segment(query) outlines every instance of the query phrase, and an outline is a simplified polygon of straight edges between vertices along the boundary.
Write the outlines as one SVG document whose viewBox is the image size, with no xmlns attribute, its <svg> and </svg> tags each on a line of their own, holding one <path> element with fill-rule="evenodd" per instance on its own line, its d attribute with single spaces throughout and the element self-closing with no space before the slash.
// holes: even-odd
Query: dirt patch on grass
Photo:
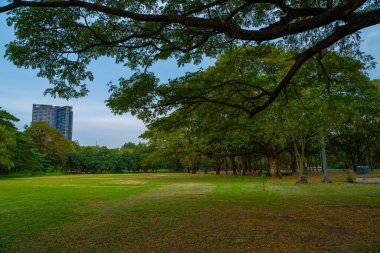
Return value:
<svg viewBox="0 0 380 253">
<path fill-rule="evenodd" d="M 86 203 L 90 206 L 100 206 L 104 204 L 104 201 L 98 200 L 91 200 Z"/>
<path fill-rule="evenodd" d="M 205 195 L 213 190 L 215 186 L 211 184 L 203 183 L 180 183 L 176 184 L 172 184 L 156 189 L 151 190 L 143 194 L 136 196 L 136 199 L 142 200 L 145 199 L 157 199 L 170 197 L 187 196 L 200 196 Z"/>
</svg>

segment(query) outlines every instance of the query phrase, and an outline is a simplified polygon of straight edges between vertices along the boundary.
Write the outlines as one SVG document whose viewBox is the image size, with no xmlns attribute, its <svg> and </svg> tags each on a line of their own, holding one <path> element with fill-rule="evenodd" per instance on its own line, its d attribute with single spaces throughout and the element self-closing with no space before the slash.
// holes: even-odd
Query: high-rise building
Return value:
<svg viewBox="0 0 380 253">
<path fill-rule="evenodd" d="M 42 121 L 46 122 L 53 127 L 55 127 L 55 118 L 54 107 L 51 105 L 33 104 L 32 121 L 33 122 L 38 121 Z"/>
<path fill-rule="evenodd" d="M 74 107 L 68 106 L 57 106 L 37 104 L 33 104 L 32 122 L 38 121 L 42 121 L 46 122 L 53 127 L 60 131 L 68 140 L 72 140 L 73 119 L 73 115 L 72 108 Z"/>
<path fill-rule="evenodd" d="M 61 133 L 65 135 L 67 139 L 72 140 L 73 117 L 72 107 L 70 106 L 65 106 L 61 107 L 54 107 L 55 113 L 55 128 L 58 129 Z"/>
</svg>

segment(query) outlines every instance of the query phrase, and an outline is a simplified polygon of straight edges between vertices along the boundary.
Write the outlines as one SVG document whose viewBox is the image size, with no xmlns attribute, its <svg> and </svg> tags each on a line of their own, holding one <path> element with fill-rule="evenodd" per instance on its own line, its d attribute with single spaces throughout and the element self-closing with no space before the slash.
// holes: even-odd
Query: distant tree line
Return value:
<svg viewBox="0 0 380 253">
<path fill-rule="evenodd" d="M 14 124 L 18 120 L 15 116 L 0 108 L 0 174 L 23 173 L 27 173 L 36 174 L 48 172 L 79 173 L 125 173 L 148 172 L 155 172 L 163 167 L 157 166 L 144 165 L 143 161 L 148 149 L 145 144 L 136 144 L 129 142 L 125 144 L 120 148 L 110 149 L 106 147 L 90 146 L 80 146 L 78 143 L 67 140 L 62 133 L 55 129 L 45 122 L 33 122 L 30 126 L 26 126 L 24 131 L 19 131 Z M 167 162 L 168 168 L 176 168 Z"/>
<path fill-rule="evenodd" d="M 68 153 L 68 160 L 64 170 L 67 173 L 113 173 L 136 172 L 148 172 L 147 168 L 143 168 L 141 164 L 143 154 L 139 150 L 142 145 L 136 145 L 133 143 L 129 143 L 129 145 L 125 145 L 119 149 L 108 149 L 107 147 L 89 146 L 82 147 L 78 145 L 73 152 Z"/>
</svg>

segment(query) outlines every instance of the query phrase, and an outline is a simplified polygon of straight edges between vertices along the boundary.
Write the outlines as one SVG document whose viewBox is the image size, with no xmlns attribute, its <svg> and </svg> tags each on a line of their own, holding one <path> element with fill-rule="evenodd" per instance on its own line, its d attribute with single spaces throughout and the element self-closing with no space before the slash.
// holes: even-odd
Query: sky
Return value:
<svg viewBox="0 0 380 253">
<path fill-rule="evenodd" d="M 114 115 L 104 102 L 109 96 L 107 84 L 110 81 L 116 82 L 121 77 L 129 77 L 132 72 L 124 66 L 115 64 L 113 59 L 102 58 L 91 64 L 89 68 L 93 73 L 95 77 L 94 81 L 88 84 L 90 92 L 88 96 L 76 99 L 65 100 L 42 95 L 45 89 L 51 87 L 46 79 L 37 77 L 37 70 L 18 68 L 4 58 L 5 45 L 14 39 L 13 28 L 6 26 L 6 15 L 0 13 L 0 106 L 21 120 L 16 125 L 21 130 L 23 126 L 31 123 L 33 104 L 49 104 L 57 106 L 69 105 L 73 107 L 74 114 L 73 135 L 73 140 L 77 140 L 82 145 L 99 145 L 111 148 L 121 147 L 126 142 L 138 142 L 142 141 L 139 137 L 146 129 L 143 122 L 129 114 L 119 115 Z M 174 60 L 157 62 L 151 69 L 161 81 L 177 77 L 196 70 L 200 67 L 207 67 L 211 61 L 209 60 L 197 66 L 189 64 L 184 67 L 178 68 Z M 366 29 L 362 31 L 362 50 L 374 57 L 376 62 L 380 62 L 380 24 Z M 372 79 L 380 79 L 380 64 L 368 73 Z"/>
<path fill-rule="evenodd" d="M 49 104 L 57 106 L 62 106 L 66 105 L 73 106 L 74 117 L 73 124 L 73 140 L 77 140 L 82 145 L 95 145 L 106 146 L 112 148 L 120 147 L 127 142 L 133 142 L 137 143 L 144 140 L 138 138 L 146 129 L 143 122 L 134 117 L 129 114 L 119 115 L 114 115 L 105 104 L 105 100 L 109 97 L 107 82 L 111 81 L 117 84 L 119 77 L 128 77 L 133 73 L 128 69 L 121 65 L 115 64 L 113 59 L 107 58 L 102 58 L 91 64 L 89 68 L 94 74 L 94 81 L 87 84 L 90 91 L 88 96 L 82 98 L 66 100 L 43 95 L 45 89 L 51 87 L 47 79 L 37 77 L 37 70 L 18 68 L 4 58 L 5 49 L 5 45 L 14 39 L 13 28 L 6 26 L 6 15 L 0 14 L 0 106 L 21 120 L 15 124 L 21 131 L 25 124 L 30 125 L 32 118 L 32 104 Z M 179 68 L 174 60 L 160 62 L 152 67 L 151 71 L 155 72 L 158 78 L 163 81 L 197 70 L 200 66 L 189 65 L 185 67 Z M 208 66 L 206 62 L 203 66 Z"/>
</svg>

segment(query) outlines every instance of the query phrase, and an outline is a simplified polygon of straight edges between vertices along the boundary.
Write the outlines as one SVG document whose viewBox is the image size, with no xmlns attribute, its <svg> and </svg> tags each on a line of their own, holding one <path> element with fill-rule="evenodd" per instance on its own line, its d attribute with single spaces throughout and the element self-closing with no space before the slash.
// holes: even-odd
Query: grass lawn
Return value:
<svg viewBox="0 0 380 253">
<path fill-rule="evenodd" d="M 264 192 L 261 177 L 243 176 L 171 174 L 161 174 L 83 175 L 78 175 L 0 179 L 0 252 L 367 252 L 380 252 L 380 185 L 350 184 L 345 182 L 345 175 L 337 173 L 331 176 L 333 184 L 320 184 L 320 175 L 310 177 L 311 183 L 306 185 L 295 184 L 296 177 L 268 180 Z"/>
</svg>

